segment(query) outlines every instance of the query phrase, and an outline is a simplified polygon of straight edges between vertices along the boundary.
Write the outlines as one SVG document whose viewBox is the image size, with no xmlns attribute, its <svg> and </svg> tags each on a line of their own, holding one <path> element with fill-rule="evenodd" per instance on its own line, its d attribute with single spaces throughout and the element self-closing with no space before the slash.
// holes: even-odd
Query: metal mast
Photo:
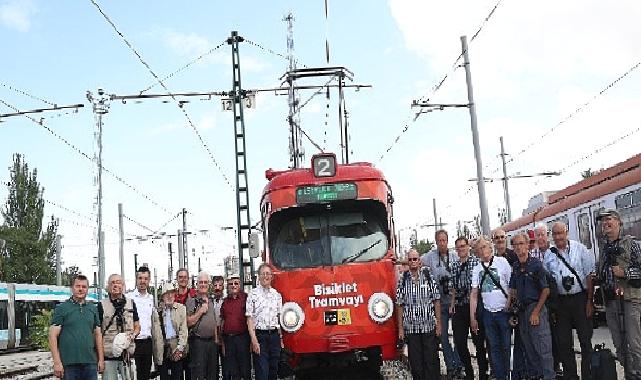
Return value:
<svg viewBox="0 0 641 380">
<path fill-rule="evenodd" d="M 302 145 L 300 126 L 300 114 L 298 108 L 299 99 L 298 92 L 295 88 L 294 81 L 290 75 L 288 78 L 288 98 L 289 110 L 288 121 L 290 129 L 289 144 L 290 156 L 290 160 L 292 168 L 299 168 L 304 160 L 304 149 Z M 293 23 L 295 19 L 292 12 L 284 16 L 283 21 L 287 22 L 287 49 L 289 66 L 288 67 L 288 72 L 293 72 L 297 68 L 295 59 L 293 31 Z"/>
<path fill-rule="evenodd" d="M 241 86 L 241 77 L 239 57 L 239 42 L 244 41 L 243 37 L 239 36 L 237 31 L 232 31 L 231 36 L 226 42 L 232 46 L 233 84 L 233 88 L 230 93 L 230 97 L 232 101 L 234 117 L 234 122 L 236 165 L 236 193 L 237 215 L 237 232 L 239 267 L 239 275 L 241 283 L 246 286 L 252 286 L 255 282 L 255 277 L 253 271 L 253 260 L 249 256 L 249 236 L 251 232 L 251 224 L 250 220 L 248 186 L 244 114 L 244 107 L 243 98 L 247 95 Z"/>
<path fill-rule="evenodd" d="M 109 96 L 105 94 L 104 90 L 99 88 L 97 92 L 98 96 L 95 99 L 91 92 L 87 91 L 87 99 L 92 103 L 96 126 L 96 130 L 94 134 L 96 140 L 97 150 L 97 155 L 93 158 L 96 162 L 97 172 L 96 178 L 97 192 L 96 204 L 97 206 L 97 227 L 98 263 L 98 288 L 101 289 L 105 286 L 105 268 L 104 245 L 104 233 L 102 230 L 102 173 L 103 169 L 102 162 L 102 152 L 103 148 L 102 139 L 103 122 L 102 121 L 103 115 L 108 114 L 109 104 Z M 98 292 L 98 298 L 101 298 L 102 292 Z"/>
</svg>

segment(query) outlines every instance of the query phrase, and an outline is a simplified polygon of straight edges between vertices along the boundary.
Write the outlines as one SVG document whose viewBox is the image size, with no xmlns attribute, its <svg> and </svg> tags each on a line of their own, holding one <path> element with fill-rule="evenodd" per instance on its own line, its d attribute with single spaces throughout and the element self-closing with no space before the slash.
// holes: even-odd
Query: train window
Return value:
<svg viewBox="0 0 641 380">
<path fill-rule="evenodd" d="M 615 200 L 615 204 L 616 208 L 620 210 L 628 207 L 631 206 L 632 202 L 632 193 L 625 193 L 627 194 L 622 194 L 616 197 Z"/>
<path fill-rule="evenodd" d="M 582 213 L 578 215 L 577 220 L 579 239 L 582 244 L 584 244 L 587 249 L 592 249 L 592 239 L 590 227 L 589 213 Z"/>
<path fill-rule="evenodd" d="M 592 212 L 593 220 L 596 223 L 594 227 L 595 235 L 595 240 L 599 246 L 599 250 L 601 251 L 603 247 L 602 248 L 604 236 L 602 231 L 601 222 L 597 221 L 597 217 L 601 212 L 601 211 L 605 208 L 601 207 Z"/>
<path fill-rule="evenodd" d="M 641 189 L 639 189 L 632 193 L 632 206 L 641 205 Z"/>
<path fill-rule="evenodd" d="M 337 207 L 331 210 L 313 207 L 307 214 L 300 208 L 295 211 L 284 211 L 277 214 L 270 222 L 271 232 L 269 240 L 271 261 L 279 268 L 286 269 L 307 268 L 320 266 L 339 265 L 352 262 L 362 262 L 380 259 L 385 255 L 389 246 L 388 236 L 386 232 L 387 224 L 384 214 L 375 210 L 357 211 L 352 208 L 341 209 Z"/>
<path fill-rule="evenodd" d="M 641 237 L 641 205 L 630 207 L 620 211 L 621 219 L 623 224 L 622 229 L 623 234 L 627 235 L 631 235 L 637 237 Z"/>
</svg>

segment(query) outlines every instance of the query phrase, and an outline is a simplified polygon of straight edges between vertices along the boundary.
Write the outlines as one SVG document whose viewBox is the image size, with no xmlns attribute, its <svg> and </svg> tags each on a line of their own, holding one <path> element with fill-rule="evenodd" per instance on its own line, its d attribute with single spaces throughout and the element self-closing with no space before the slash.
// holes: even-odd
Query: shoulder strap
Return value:
<svg viewBox="0 0 641 380">
<path fill-rule="evenodd" d="M 581 291 L 585 291 L 585 289 L 580 277 L 576 271 L 565 259 L 560 253 L 557 247 L 551 247 L 550 249 L 561 261 L 570 271 L 572 274 L 577 280 L 580 286 L 581 290 Z M 568 241 L 568 248 L 570 248 L 570 241 Z"/>
<path fill-rule="evenodd" d="M 166 334 L 164 322 L 164 305 L 163 308 L 159 309 L 157 309 L 157 311 L 159 319 L 160 326 L 163 338 L 166 339 Z M 171 316 L 171 312 L 170 310 L 170 314 Z"/>
<path fill-rule="evenodd" d="M 481 262 L 482 267 L 485 272 L 483 277 L 482 280 L 484 279 L 485 275 L 489 275 L 490 278 L 496 287 L 498 287 L 505 297 L 507 300 L 508 296 L 507 293 L 502 286 L 501 287 L 500 281 L 497 281 L 489 270 L 489 266 L 490 265 L 486 266 Z M 482 286 L 482 281 L 480 285 L 481 286 Z"/>
</svg>

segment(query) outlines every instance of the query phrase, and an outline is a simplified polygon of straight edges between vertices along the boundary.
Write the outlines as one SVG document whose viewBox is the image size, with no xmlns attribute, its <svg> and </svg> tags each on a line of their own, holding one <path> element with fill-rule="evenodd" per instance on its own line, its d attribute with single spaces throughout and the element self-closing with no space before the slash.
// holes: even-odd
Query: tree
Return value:
<svg viewBox="0 0 641 380">
<path fill-rule="evenodd" d="M 417 250 L 420 255 L 421 255 L 431 250 L 433 246 L 433 242 L 432 244 L 429 240 L 421 240 L 412 245 L 411 249 L 412 248 Z"/>
<path fill-rule="evenodd" d="M 77 275 L 81 274 L 79 267 L 75 266 L 69 266 L 71 267 L 66 267 L 62 273 L 62 285 L 67 286 L 71 286 L 73 280 Z"/>
<path fill-rule="evenodd" d="M 30 170 L 22 155 L 16 153 L 13 157 L 13 164 L 10 168 L 10 180 L 7 184 L 9 194 L 5 205 L 0 212 L 4 220 L 3 224 L 0 228 L 0 239 L 5 240 L 5 248 L 1 251 L 0 260 L 0 280 L 5 282 L 49 284 L 55 280 L 55 238 L 57 227 L 52 217 L 47 227 L 43 230 L 44 203 L 43 196 L 44 189 L 40 185 L 37 179 L 37 169 Z"/>
<path fill-rule="evenodd" d="M 603 169 L 594 170 L 594 171 L 590 168 L 589 168 L 586 170 L 581 172 L 581 175 L 583 179 L 585 179 L 600 173 Z"/>
</svg>

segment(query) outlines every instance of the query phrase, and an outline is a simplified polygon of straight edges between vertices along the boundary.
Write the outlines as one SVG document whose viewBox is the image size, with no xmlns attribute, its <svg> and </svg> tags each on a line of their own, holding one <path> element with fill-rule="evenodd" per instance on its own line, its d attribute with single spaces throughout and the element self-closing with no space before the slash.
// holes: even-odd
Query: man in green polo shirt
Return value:
<svg viewBox="0 0 641 380">
<path fill-rule="evenodd" d="M 104 369 L 104 359 L 102 337 L 97 308 L 94 304 L 88 304 L 86 300 L 89 284 L 87 277 L 83 275 L 78 275 L 73 279 L 71 288 L 72 292 L 72 297 L 56 307 L 53 315 L 49 332 L 49 343 L 54 365 L 54 375 L 65 380 L 96 380 L 98 372 L 102 373 Z"/>
</svg>

